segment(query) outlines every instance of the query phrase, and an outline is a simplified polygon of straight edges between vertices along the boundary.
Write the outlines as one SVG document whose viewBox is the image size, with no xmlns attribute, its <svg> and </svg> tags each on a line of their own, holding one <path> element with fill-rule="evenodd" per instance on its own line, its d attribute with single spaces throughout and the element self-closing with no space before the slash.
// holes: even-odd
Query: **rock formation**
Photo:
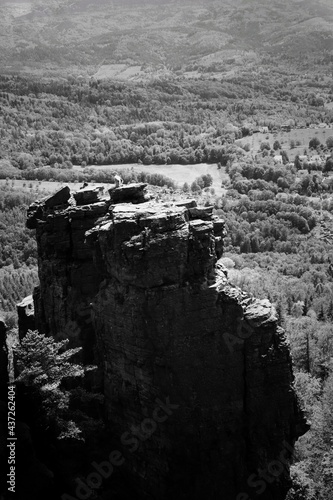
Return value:
<svg viewBox="0 0 333 500">
<path fill-rule="evenodd" d="M 5 320 L 0 315 L 0 400 L 6 400 L 7 396 L 7 392 L 8 374 L 7 369 L 8 359 L 8 355 L 6 341 L 7 326 Z"/>
<path fill-rule="evenodd" d="M 19 329 L 19 338 L 22 339 L 26 334 L 30 330 L 35 330 L 36 328 L 34 312 L 34 303 L 32 295 L 26 297 L 16 306 L 17 310 Z"/>
<path fill-rule="evenodd" d="M 72 346 L 81 345 L 83 363 L 98 363 L 99 371 L 93 386 L 105 394 L 107 419 L 119 441 L 119 450 L 123 458 L 121 467 L 136 480 L 139 490 L 148 499 L 230 499 L 245 500 L 255 498 L 261 487 L 261 500 L 283 500 L 288 487 L 288 462 L 294 442 L 307 429 L 292 388 L 293 375 L 289 350 L 283 330 L 278 327 L 275 309 L 268 301 L 256 300 L 229 283 L 226 270 L 217 261 L 222 254 L 224 223 L 213 215 L 211 207 L 197 207 L 193 199 L 175 203 L 158 203 L 147 196 L 143 185 L 126 185 L 110 189 L 110 196 L 83 195 L 94 203 L 82 205 L 83 196 L 65 197 L 61 202 L 36 203 L 29 210 L 27 227 L 36 228 L 38 246 L 40 286 L 34 293 L 36 320 L 38 328 L 58 339 L 68 337 Z M 285 458 L 281 470 L 275 474 L 271 470 L 281 456 Z"/>
<path fill-rule="evenodd" d="M 16 411 L 16 418 L 15 433 L 17 440 L 15 449 L 16 453 L 16 481 L 15 498 L 19 500 L 28 499 L 40 500 L 45 499 L 54 500 L 55 497 L 51 493 L 54 489 L 53 473 L 49 470 L 45 464 L 41 462 L 36 455 L 33 439 L 28 425 L 19 419 Z M 0 487 L 1 499 L 5 499 L 10 498 L 8 492 L 7 474 L 4 472 L 8 470 L 8 449 L 6 445 L 8 434 L 8 404 L 6 399 L 0 401 L 0 461 L 2 474 L 0 476 Z"/>
</svg>

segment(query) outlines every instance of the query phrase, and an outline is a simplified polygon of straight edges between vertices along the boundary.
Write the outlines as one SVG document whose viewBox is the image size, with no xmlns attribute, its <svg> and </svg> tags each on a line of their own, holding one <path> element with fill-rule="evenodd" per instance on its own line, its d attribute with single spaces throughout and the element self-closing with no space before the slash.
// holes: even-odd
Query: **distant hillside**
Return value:
<svg viewBox="0 0 333 500">
<path fill-rule="evenodd" d="M 302 65 L 308 62 L 326 64 L 332 61 L 333 51 L 333 2 L 329 0 L 269 0 L 225 0 L 221 1 L 179 0 L 90 0 L 8 1 L 0 0 L 0 68 L 2 72 L 42 71 L 48 73 L 67 70 L 93 75 L 103 66 L 122 64 L 124 69 L 136 67 L 135 74 L 130 69 L 130 77 L 154 74 L 181 71 L 221 71 L 225 65 L 255 65 L 257 57 L 283 58 L 294 64 Z"/>
</svg>

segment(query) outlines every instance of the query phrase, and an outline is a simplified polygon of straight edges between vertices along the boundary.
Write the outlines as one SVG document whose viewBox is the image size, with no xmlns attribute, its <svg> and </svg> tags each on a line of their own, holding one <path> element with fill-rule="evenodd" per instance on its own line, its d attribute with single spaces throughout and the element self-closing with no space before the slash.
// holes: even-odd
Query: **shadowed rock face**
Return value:
<svg viewBox="0 0 333 500">
<path fill-rule="evenodd" d="M 138 203 L 135 195 L 136 204 L 112 202 L 106 199 L 93 204 L 50 211 L 41 205 L 34 205 L 29 214 L 29 225 L 37 228 L 40 286 L 35 296 L 36 319 L 39 327 L 58 338 L 69 337 L 74 345 L 83 345 L 83 361 L 99 363 L 99 374 L 93 383 L 105 393 L 107 418 L 119 440 L 119 450 L 125 458 L 123 469 L 136 478 L 139 492 L 153 499 L 251 499 L 260 490 L 262 499 L 282 500 L 288 488 L 288 473 L 284 470 L 258 483 L 257 470 L 265 470 L 282 457 L 288 459 L 294 442 L 307 429 L 292 388 L 293 375 L 289 351 L 283 330 L 278 327 L 275 310 L 267 300 L 256 300 L 229 283 L 226 270 L 216 262 L 222 254 L 224 223 L 213 216 L 211 208 L 196 207 L 190 200 L 175 204 L 150 202 Z M 113 189 L 113 200 L 118 198 Z"/>
<path fill-rule="evenodd" d="M 19 328 L 19 336 L 21 340 L 29 330 L 33 330 L 36 328 L 34 312 L 34 303 L 32 295 L 26 297 L 17 305 L 17 309 Z"/>
<path fill-rule="evenodd" d="M 7 397 L 7 391 L 8 375 L 7 371 L 8 357 L 7 351 L 6 338 L 7 326 L 5 320 L 0 315 L 0 401 L 1 399 L 5 400 Z"/>
</svg>

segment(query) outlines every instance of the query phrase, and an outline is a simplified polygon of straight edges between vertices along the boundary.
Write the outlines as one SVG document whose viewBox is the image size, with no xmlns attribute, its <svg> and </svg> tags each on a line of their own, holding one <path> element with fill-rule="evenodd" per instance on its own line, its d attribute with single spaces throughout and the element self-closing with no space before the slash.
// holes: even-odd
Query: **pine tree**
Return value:
<svg viewBox="0 0 333 500">
<path fill-rule="evenodd" d="M 304 300 L 303 311 L 303 315 L 306 316 L 310 308 L 311 304 L 311 296 L 310 298 L 307 294 Z"/>
<path fill-rule="evenodd" d="M 27 390 L 28 395 L 37 409 L 36 417 L 43 430 L 51 430 L 61 439 L 67 438 L 81 439 L 81 431 L 71 418 L 70 407 L 71 391 L 62 386 L 65 380 L 84 377 L 85 373 L 96 368 L 92 366 L 83 366 L 73 363 L 69 360 L 83 348 L 65 349 L 70 340 L 66 339 L 57 343 L 52 337 L 48 337 L 35 331 L 29 331 L 20 344 L 14 347 L 14 357 L 18 374 L 15 381 L 19 385 L 24 386 Z"/>
<path fill-rule="evenodd" d="M 276 304 L 276 308 L 278 319 L 278 325 L 282 327 L 283 328 L 285 328 L 286 322 L 286 308 L 280 299 L 280 301 Z"/>
<path fill-rule="evenodd" d="M 319 313 L 318 314 L 318 320 L 321 321 L 325 321 L 326 319 L 326 315 L 323 304 L 322 302 Z"/>
<path fill-rule="evenodd" d="M 331 300 L 327 311 L 327 318 L 332 321 L 333 321 L 333 300 Z"/>
</svg>

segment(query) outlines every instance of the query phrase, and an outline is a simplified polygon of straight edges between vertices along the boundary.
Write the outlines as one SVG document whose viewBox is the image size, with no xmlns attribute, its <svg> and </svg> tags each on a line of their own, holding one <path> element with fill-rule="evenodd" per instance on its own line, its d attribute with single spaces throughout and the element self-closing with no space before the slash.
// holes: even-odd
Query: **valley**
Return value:
<svg viewBox="0 0 333 500">
<path fill-rule="evenodd" d="M 289 393 L 295 391 L 311 427 L 295 444 L 296 457 L 291 466 L 291 482 L 285 492 L 268 497 L 280 500 L 331 500 L 333 493 L 333 325 L 333 5 L 331 0 L 185 0 L 13 0 L 0 2 L 0 314 L 9 329 L 17 328 L 16 306 L 42 279 L 45 295 L 39 299 L 47 310 L 42 320 L 53 330 L 58 323 L 66 326 L 68 335 L 73 337 L 79 322 L 84 332 L 85 357 L 93 356 L 89 326 L 75 310 L 75 300 L 86 309 L 94 302 L 101 309 L 94 319 L 108 348 L 113 343 L 103 329 L 112 323 L 123 344 L 123 354 L 112 345 L 117 360 L 112 386 L 125 393 L 144 364 L 135 364 L 154 337 L 135 325 L 138 344 L 122 331 L 122 323 L 131 324 L 126 303 L 135 310 L 143 286 L 147 297 L 154 296 L 151 328 L 161 340 L 178 321 L 186 358 L 189 337 L 175 290 L 181 290 L 181 300 L 197 319 L 191 327 L 201 339 L 198 325 L 203 325 L 205 343 L 214 336 L 204 323 L 214 321 L 192 290 L 204 290 L 211 277 L 207 270 L 214 254 L 235 295 L 223 297 L 231 331 L 235 296 L 245 293 L 248 308 L 255 300 L 269 300 L 276 310 L 276 331 L 269 330 L 273 345 L 257 362 L 256 380 L 267 396 L 278 385 L 286 374 L 285 345 L 290 345 L 294 377 Z M 103 185 L 105 192 L 115 185 L 117 174 L 128 183 L 147 184 L 158 237 L 145 245 L 151 236 L 150 218 L 138 207 L 146 231 L 127 239 L 120 251 L 104 238 L 101 227 L 110 216 L 107 195 L 99 205 L 90 192 Z M 84 419 L 88 453 L 74 440 L 60 446 L 53 431 L 43 430 L 39 444 L 58 476 L 52 500 L 59 500 L 64 492 L 74 491 L 73 478 L 87 476 L 98 445 L 105 452 L 99 406 L 87 401 L 89 419 L 71 408 L 73 418 Z M 34 202 L 65 191 L 68 185 L 72 196 L 60 208 L 42 209 L 44 220 L 36 217 L 38 247 L 35 230 L 26 228 L 27 208 Z M 202 384 L 197 366 L 212 371 L 212 387 L 220 377 L 211 363 L 204 359 L 198 342 L 196 355 L 187 359 L 192 384 Z M 96 489 L 95 499 L 124 499 L 128 493 L 121 471 L 113 483 Z M 251 337 L 242 355 L 250 361 L 243 379 L 252 376 L 252 361 L 267 340 L 258 326 L 261 340 Z M 207 232 L 222 218 L 225 231 L 205 254 L 206 237 L 193 236 L 197 227 Z M 163 384 L 168 365 L 161 357 L 151 366 L 154 348 L 145 361 Z M 74 201 L 84 182 L 93 202 L 85 208 Z M 119 207 L 115 213 L 130 232 L 139 223 Z M 113 316 L 101 299 L 105 293 L 120 317 Z M 136 380 L 143 402 L 153 393 Z M 180 222 L 177 203 L 186 203 L 188 215 Z M 133 296 L 128 295 L 129 277 L 140 282 Z M 132 455 L 127 460 L 144 477 L 145 472 Z M 167 224 L 175 224 L 175 239 L 168 241 Z M 92 247 L 85 247 L 84 234 L 92 229 Z M 133 415 L 130 404 L 136 397 L 126 399 L 128 424 Z M 111 252 L 116 263 L 116 280 L 109 269 Z M 239 403 L 230 392 L 227 398 L 233 412 Z M 54 457 L 45 452 L 43 439 L 54 447 Z M 238 490 L 242 500 L 249 500 L 254 492 Z M 192 424 L 198 417 L 186 416 L 187 405 L 179 411 Z M 176 281 L 187 265 L 190 278 Z M 187 255 L 197 251 L 192 260 L 183 256 L 183 246 L 188 245 Z M 263 405 L 256 416 L 259 421 L 269 409 Z M 213 360 L 221 353 L 215 347 L 208 351 Z M 121 421 L 121 405 L 116 402 L 117 424 Z M 182 230 L 187 234 L 186 244 L 177 241 Z M 200 387 L 203 402 L 211 386 Z M 145 444 L 153 454 L 155 436 Z M 237 363 L 225 357 L 232 374 Z M 284 370 L 270 368 L 280 358 Z M 62 461 L 67 465 L 65 481 L 61 477 Z M 172 359 L 182 381 L 182 366 Z M 267 372 L 273 385 L 263 386 Z M 154 263 L 141 264 L 149 253 Z M 136 405 L 136 424 L 143 419 Z M 47 288 L 54 286 L 54 303 Z M 286 333 L 286 343 L 281 341 L 282 328 Z M 31 416 L 32 433 L 38 431 Z M 200 224 L 193 214 L 203 214 Z M 197 305 L 194 312 L 188 293 Z M 206 443 L 213 443 L 216 433 Z"/>
</svg>

